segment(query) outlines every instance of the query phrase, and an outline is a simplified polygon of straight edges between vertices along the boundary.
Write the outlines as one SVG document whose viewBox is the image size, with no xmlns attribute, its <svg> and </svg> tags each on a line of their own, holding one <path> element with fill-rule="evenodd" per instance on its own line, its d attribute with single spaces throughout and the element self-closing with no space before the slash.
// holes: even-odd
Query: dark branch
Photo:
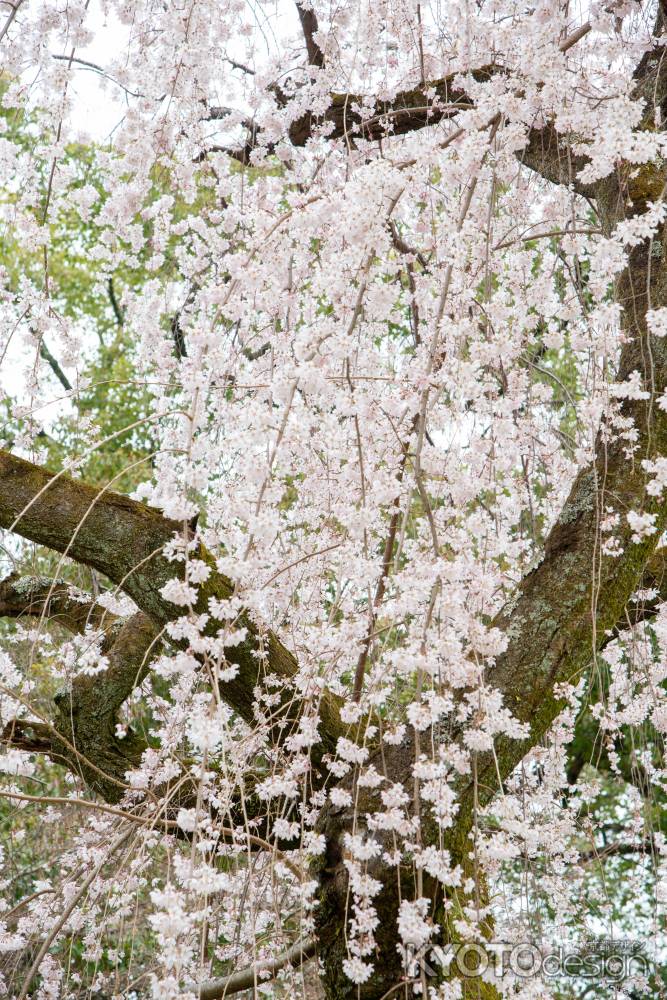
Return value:
<svg viewBox="0 0 667 1000">
<path fill-rule="evenodd" d="M 121 308 L 116 296 L 113 276 L 109 277 L 107 287 L 110 300 L 116 321 L 119 327 L 124 326 L 124 316 Z"/>
<path fill-rule="evenodd" d="M 51 353 L 43 339 L 40 342 L 39 352 L 41 357 L 48 363 L 56 377 L 67 392 L 71 392 L 73 388 L 66 376 L 57 360 Z"/>
<path fill-rule="evenodd" d="M 430 83 L 434 96 L 427 95 L 422 88 L 401 92 L 391 101 L 379 100 L 375 102 L 374 111 L 372 115 L 363 115 L 356 109 L 369 101 L 364 95 L 346 94 L 332 94 L 330 106 L 321 117 L 306 115 L 291 124 L 288 135 L 294 147 L 302 147 L 317 132 L 321 130 L 328 140 L 363 138 L 369 140 L 380 140 L 390 135 L 398 136 L 410 133 L 455 117 L 460 111 L 472 109 L 473 104 L 465 91 L 454 85 L 454 75 Z M 488 69 L 480 69 L 471 74 L 478 82 L 490 79 L 492 72 Z"/>
<path fill-rule="evenodd" d="M 116 622 L 116 618 L 64 580 L 53 580 L 43 577 L 12 575 L 0 582 L 0 617 L 19 619 L 25 616 L 39 617 L 62 626 L 72 633 L 83 634 L 88 627 L 99 628 L 104 626 L 109 628 Z"/>
<path fill-rule="evenodd" d="M 551 123 L 530 128 L 526 145 L 518 154 L 519 161 L 552 183 L 559 185 L 570 185 L 581 195 L 591 197 L 596 193 L 593 185 L 586 185 L 577 180 L 577 174 L 586 164 L 586 158 L 573 152 L 565 138 L 558 133 Z"/>
<path fill-rule="evenodd" d="M 249 67 L 233 59 L 225 56 L 222 60 L 232 66 L 232 68 L 237 69 L 248 75 L 255 75 L 255 71 Z"/>
<path fill-rule="evenodd" d="M 317 17 L 312 5 L 307 7 L 297 1 L 296 5 L 306 45 L 309 63 L 313 66 L 321 69 L 324 65 L 324 55 L 314 37 L 318 30 L 318 22 Z"/>
<path fill-rule="evenodd" d="M 69 55 L 57 55 L 53 54 L 52 59 L 67 62 L 69 67 L 73 64 L 80 67 L 85 70 L 91 71 L 101 76 L 120 88 L 129 96 L 145 99 L 146 95 L 130 90 L 119 81 L 106 72 L 103 67 L 87 60 Z"/>
<path fill-rule="evenodd" d="M 375 100 L 373 113 L 360 114 L 359 107 L 368 105 L 368 96 L 348 93 L 331 95 L 329 106 L 321 116 L 307 114 L 291 123 L 288 134 L 293 147 L 303 147 L 314 135 L 321 135 L 329 141 L 344 140 L 351 143 L 358 138 L 377 142 L 391 136 L 402 136 L 453 119 L 462 111 L 470 110 L 474 105 L 465 88 L 456 84 L 457 73 L 441 79 L 429 82 L 427 86 L 399 92 L 392 100 Z M 580 194 L 589 196 L 592 190 L 576 181 L 576 175 L 586 163 L 585 157 L 572 153 L 566 141 L 551 124 L 539 124 L 529 130 L 526 145 L 519 157 L 523 163 L 553 183 L 571 185 Z M 233 148 L 214 146 L 201 155 L 201 160 L 210 152 L 225 153 L 244 165 L 251 163 L 251 154 L 259 145 L 260 134 L 252 122 L 244 122 L 250 134 L 243 148 Z M 472 71 L 469 75 L 477 83 L 486 82 L 505 70 L 495 66 L 486 66 Z M 226 108 L 211 108 L 208 113 L 211 118 L 226 117 L 233 112 Z M 270 154 L 273 147 L 269 144 L 262 148 Z"/>
</svg>

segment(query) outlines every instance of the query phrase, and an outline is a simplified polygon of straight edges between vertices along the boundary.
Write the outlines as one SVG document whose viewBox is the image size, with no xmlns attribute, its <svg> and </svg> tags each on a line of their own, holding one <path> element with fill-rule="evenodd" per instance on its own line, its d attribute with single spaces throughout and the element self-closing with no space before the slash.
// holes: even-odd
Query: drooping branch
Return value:
<svg viewBox="0 0 667 1000">
<path fill-rule="evenodd" d="M 117 79 L 112 76 L 100 65 L 87 60 L 70 55 L 52 54 L 53 60 L 59 60 L 67 63 L 69 68 L 73 65 L 92 72 L 102 77 L 121 89 L 129 96 L 146 99 L 146 95 L 129 89 Z"/>
<path fill-rule="evenodd" d="M 618 781 L 631 786 L 639 792 L 649 807 L 657 807 L 660 816 L 659 825 L 662 830 L 667 829 L 667 817 L 662 806 L 665 800 L 664 792 L 653 783 L 645 760 L 637 751 L 636 743 L 628 727 L 624 726 L 612 733 L 604 729 L 599 719 L 595 718 L 587 704 L 577 719 L 573 737 L 568 747 L 568 756 L 566 775 L 569 785 L 575 785 L 584 766 L 588 765 Z M 653 754 L 658 753 L 662 740 L 649 721 L 644 726 L 644 739 L 653 746 Z"/>
<path fill-rule="evenodd" d="M 35 976 L 38 972 L 43 959 L 51 945 L 66 924 L 76 907 L 84 897 L 90 887 L 102 871 L 104 867 L 122 845 L 126 843 L 135 833 L 134 828 L 123 829 L 110 846 L 108 851 L 104 852 L 102 859 L 98 862 L 68 901 L 41 943 L 25 977 L 18 1000 L 24 1000 Z"/>
<path fill-rule="evenodd" d="M 617 298 L 624 308 L 625 341 L 619 378 L 637 369 L 651 399 L 626 402 L 623 416 L 633 417 L 639 433 L 634 463 L 629 463 L 620 444 L 608 445 L 601 436 L 594 464 L 580 474 L 547 544 L 543 562 L 523 581 L 516 596 L 494 623 L 508 634 L 509 645 L 489 675 L 489 683 L 502 691 L 515 716 L 529 725 L 530 737 L 524 741 L 499 739 L 495 755 L 478 757 L 475 782 L 462 785 L 462 812 L 455 833 L 460 858 L 465 852 L 465 839 L 472 822 L 474 804 L 487 802 L 498 788 L 497 766 L 501 783 L 530 748 L 543 737 L 561 706 L 552 693 L 556 682 L 576 679 L 622 617 L 666 523 L 667 514 L 656 499 L 646 495 L 647 477 L 640 460 L 664 453 L 667 439 L 665 416 L 654 403 L 666 386 L 667 346 L 649 338 L 645 317 L 649 293 L 653 308 L 667 304 L 664 275 L 649 266 L 650 248 L 645 245 L 633 251 L 628 269 L 618 282 Z M 182 613 L 162 597 L 161 588 L 183 565 L 166 560 L 162 549 L 183 527 L 141 504 L 51 473 L 4 453 L 0 457 L 0 524 L 101 571 L 131 595 L 147 617 L 147 629 L 139 628 L 136 644 L 128 634 L 133 660 L 125 664 L 101 705 L 107 719 L 121 692 L 130 690 L 142 675 L 153 640 L 149 635 Z M 258 628 L 247 614 L 239 622 L 247 629 L 247 640 L 227 651 L 228 661 L 238 667 L 237 678 L 223 685 L 222 695 L 248 722 L 253 720 L 254 689 L 265 669 L 281 677 L 287 688 L 297 669 L 294 658 L 273 633 L 267 633 L 265 654 Z M 406 132 L 434 123 L 433 112 L 446 116 L 447 110 L 421 91 L 413 91 L 411 100 L 377 107 L 382 114 L 354 122 L 353 98 L 343 96 L 326 122 L 341 139 L 353 132 L 371 137 L 384 135 L 387 119 Z M 333 981 L 340 967 L 341 927 L 349 891 L 340 843 L 346 825 L 375 806 L 360 799 L 356 817 L 336 813 L 327 832 L 327 854 L 323 882 L 331 891 L 324 901 L 332 905 L 321 925 L 338 948 L 327 965 Z M 642 508 L 656 517 L 656 532 L 639 543 L 632 542 L 630 528 L 623 518 L 619 540 L 625 550 L 619 559 L 601 555 L 599 544 L 599 513 L 609 502 L 622 513 Z M 540 139 L 531 131 L 525 161 L 557 184 L 571 181 L 573 162 L 562 156 L 557 133 L 540 129 Z M 393 981 L 396 956 L 395 864 L 385 868 L 383 923 L 379 967 Z M 208 610 L 208 599 L 233 596 L 232 582 L 218 572 L 212 558 L 201 546 L 196 554 L 207 563 L 211 572 L 194 609 L 198 613 Z M 411 742 L 384 754 L 390 775 L 411 782 L 414 756 Z M 611 182 L 600 195 L 600 211 L 610 229 L 629 193 Z M 334 703 L 324 703 L 323 748 L 332 748 L 339 728 Z M 63 702 L 63 714 L 75 720 L 92 705 L 85 693 L 71 691 Z M 625 179 L 639 209 L 646 200 L 645 174 Z M 282 724 L 292 722 L 301 706 L 287 707 L 290 691 L 271 733 L 279 739 Z M 319 122 L 302 120 L 295 144 L 305 143 Z M 72 722 L 70 743 L 83 746 L 88 734 Z M 658 190 L 665 177 L 649 175 L 651 193 Z M 414 872 L 406 866 L 405 885 L 408 889 Z M 465 94 L 452 115 L 468 106 Z M 433 832 L 424 824 L 423 835 L 426 841 Z"/>
<path fill-rule="evenodd" d="M 653 337 L 647 323 L 647 310 L 667 307 L 667 270 L 652 263 L 652 249 L 655 244 L 667 245 L 667 227 L 663 222 L 654 237 L 634 247 L 616 284 L 615 297 L 621 308 L 624 339 L 617 376 L 621 383 L 636 371 L 645 398 L 624 400 L 620 412 L 637 430 L 632 459 L 628 459 L 626 441 L 611 440 L 602 427 L 593 463 L 579 473 L 554 528 L 547 539 L 542 561 L 520 584 L 515 595 L 492 623 L 507 636 L 507 646 L 485 678 L 528 731 L 526 739 L 496 737 L 493 752 L 475 753 L 472 774 L 454 782 L 459 812 L 454 826 L 446 832 L 438 830 L 427 808 L 420 815 L 422 843 L 442 842 L 464 869 L 472 857 L 469 837 L 479 808 L 489 803 L 526 754 L 543 739 L 565 703 L 554 693 L 558 683 L 577 682 L 631 607 L 642 613 L 632 596 L 644 585 L 663 587 L 662 572 L 655 576 L 656 552 L 667 525 L 667 504 L 646 489 L 652 474 L 642 465 L 667 454 L 667 415 L 656 402 L 667 388 L 667 338 Z M 378 941 L 379 958 L 373 980 L 356 993 L 338 975 L 344 949 L 333 934 L 337 915 L 344 911 L 349 888 L 345 870 L 344 833 L 361 828 L 359 817 L 380 807 L 377 793 L 369 792 L 356 799 L 354 811 L 324 810 L 321 820 L 329 848 L 321 877 L 323 903 L 319 911 L 320 955 L 336 996 L 376 998 L 401 974 L 393 937 Z M 595 188 L 598 210 L 607 234 L 629 213 L 642 213 L 649 201 L 663 196 L 667 186 L 667 167 L 660 160 L 634 171 L 628 164 Z M 410 890 L 411 872 L 405 871 L 405 885 L 398 894 L 394 884 L 403 877 L 395 868 L 378 859 L 368 871 L 383 888 L 375 901 L 382 925 L 395 925 L 400 894 Z M 415 735 L 409 730 L 403 743 L 369 759 L 403 785 L 409 794 L 415 751 Z M 616 536 L 622 555 L 613 556 L 603 553 L 600 525 L 603 512 L 610 507 L 620 515 Z M 654 532 L 636 541 L 625 514 L 639 510 L 654 517 Z M 443 888 L 429 886 L 433 914 L 438 914 Z M 443 731 L 442 739 L 454 740 L 464 735 L 460 727 Z"/>
</svg>

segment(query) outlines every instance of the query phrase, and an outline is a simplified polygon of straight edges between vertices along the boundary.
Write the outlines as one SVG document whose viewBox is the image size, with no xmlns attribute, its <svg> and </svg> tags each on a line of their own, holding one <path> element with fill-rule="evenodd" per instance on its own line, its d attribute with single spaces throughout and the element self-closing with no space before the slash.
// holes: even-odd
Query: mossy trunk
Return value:
<svg viewBox="0 0 667 1000">
<path fill-rule="evenodd" d="M 462 869 L 462 886 L 470 878 L 474 887 L 472 895 L 466 895 L 461 887 L 448 888 L 425 872 L 418 873 L 412 857 L 404 852 L 398 867 L 383 854 L 395 852 L 402 839 L 390 831 L 368 830 L 367 817 L 384 811 L 379 790 L 360 789 L 352 779 L 346 784 L 353 794 L 354 807 L 343 808 L 329 805 L 321 812 L 318 829 L 326 838 L 326 852 L 314 867 L 314 875 L 320 883 L 316 913 L 319 957 L 324 967 L 324 989 L 327 1000 L 379 1000 L 402 983 L 396 997 L 414 996 L 411 984 L 417 965 L 406 971 L 405 955 L 398 932 L 398 914 L 401 900 L 413 900 L 419 895 L 430 900 L 429 916 L 435 926 L 430 945 L 446 946 L 459 940 L 455 919 L 470 905 L 481 914 L 480 925 L 487 939 L 492 938 L 492 925 L 483 912 L 488 902 L 488 890 L 483 876 L 477 867 L 470 835 L 473 813 L 461 815 L 455 827 L 441 832 L 426 805 L 421 808 L 419 836 L 423 844 L 440 843 L 450 853 L 451 865 Z M 381 844 L 384 853 L 363 864 L 363 872 L 382 886 L 372 900 L 379 922 L 374 934 L 375 946 L 367 960 L 374 965 L 373 976 L 357 987 L 343 973 L 343 961 L 350 956 L 347 945 L 352 907 L 346 860 L 351 860 L 345 846 L 345 833 L 368 836 Z M 403 784 L 409 795 L 413 793 L 412 765 L 415 758 L 413 739 L 406 739 L 402 744 L 376 751 L 369 762 Z M 455 966 L 446 974 L 438 965 L 437 958 L 429 957 L 430 948 L 427 944 L 424 954 L 427 983 L 433 986 L 449 977 L 460 979 L 463 997 L 497 1000 L 498 994 L 494 987 L 477 977 L 460 977 Z"/>
</svg>

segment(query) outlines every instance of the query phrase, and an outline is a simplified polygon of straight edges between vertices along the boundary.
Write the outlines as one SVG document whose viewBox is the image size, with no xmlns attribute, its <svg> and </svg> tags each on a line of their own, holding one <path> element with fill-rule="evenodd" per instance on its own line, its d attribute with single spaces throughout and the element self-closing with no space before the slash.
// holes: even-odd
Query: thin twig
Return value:
<svg viewBox="0 0 667 1000">
<path fill-rule="evenodd" d="M 130 96 L 140 98 L 146 98 L 145 94 L 132 91 L 108 73 L 102 67 L 97 64 L 81 58 L 70 56 L 53 54 L 52 59 L 60 61 L 65 61 L 69 64 L 75 63 L 82 68 L 92 71 L 108 80 L 115 85 L 119 87 Z M 161 97 L 155 100 L 160 102 L 163 98 Z"/>
<path fill-rule="evenodd" d="M 34 977 L 38 971 L 43 959 L 54 940 L 60 932 L 72 913 L 109 860 L 120 846 L 135 832 L 131 829 L 124 831 L 113 843 L 103 859 L 92 871 L 82 884 L 79 890 L 65 907 L 59 918 L 43 941 L 32 964 L 29 969 L 17 1000 L 24 1000 Z"/>
<path fill-rule="evenodd" d="M 15 0 L 15 2 L 12 6 L 12 10 L 7 19 L 0 33 L 0 42 L 4 38 L 24 0 Z"/>
</svg>

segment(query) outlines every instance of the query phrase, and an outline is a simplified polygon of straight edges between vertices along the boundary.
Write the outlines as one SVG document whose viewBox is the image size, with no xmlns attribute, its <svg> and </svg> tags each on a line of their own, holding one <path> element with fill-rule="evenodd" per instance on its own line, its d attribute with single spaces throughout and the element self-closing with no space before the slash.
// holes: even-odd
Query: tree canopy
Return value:
<svg viewBox="0 0 667 1000">
<path fill-rule="evenodd" d="M 219 998 L 234 995 L 339 999 L 558 1000 L 667 995 L 667 588 L 665 556 L 667 465 L 667 7 L 664 0 L 595 3 L 385 0 L 314 2 L 15 0 L 0 12 L 0 831 L 0 987 L 10 998 Z M 83 121 L 82 86 L 93 81 L 100 121 Z"/>
</svg>

